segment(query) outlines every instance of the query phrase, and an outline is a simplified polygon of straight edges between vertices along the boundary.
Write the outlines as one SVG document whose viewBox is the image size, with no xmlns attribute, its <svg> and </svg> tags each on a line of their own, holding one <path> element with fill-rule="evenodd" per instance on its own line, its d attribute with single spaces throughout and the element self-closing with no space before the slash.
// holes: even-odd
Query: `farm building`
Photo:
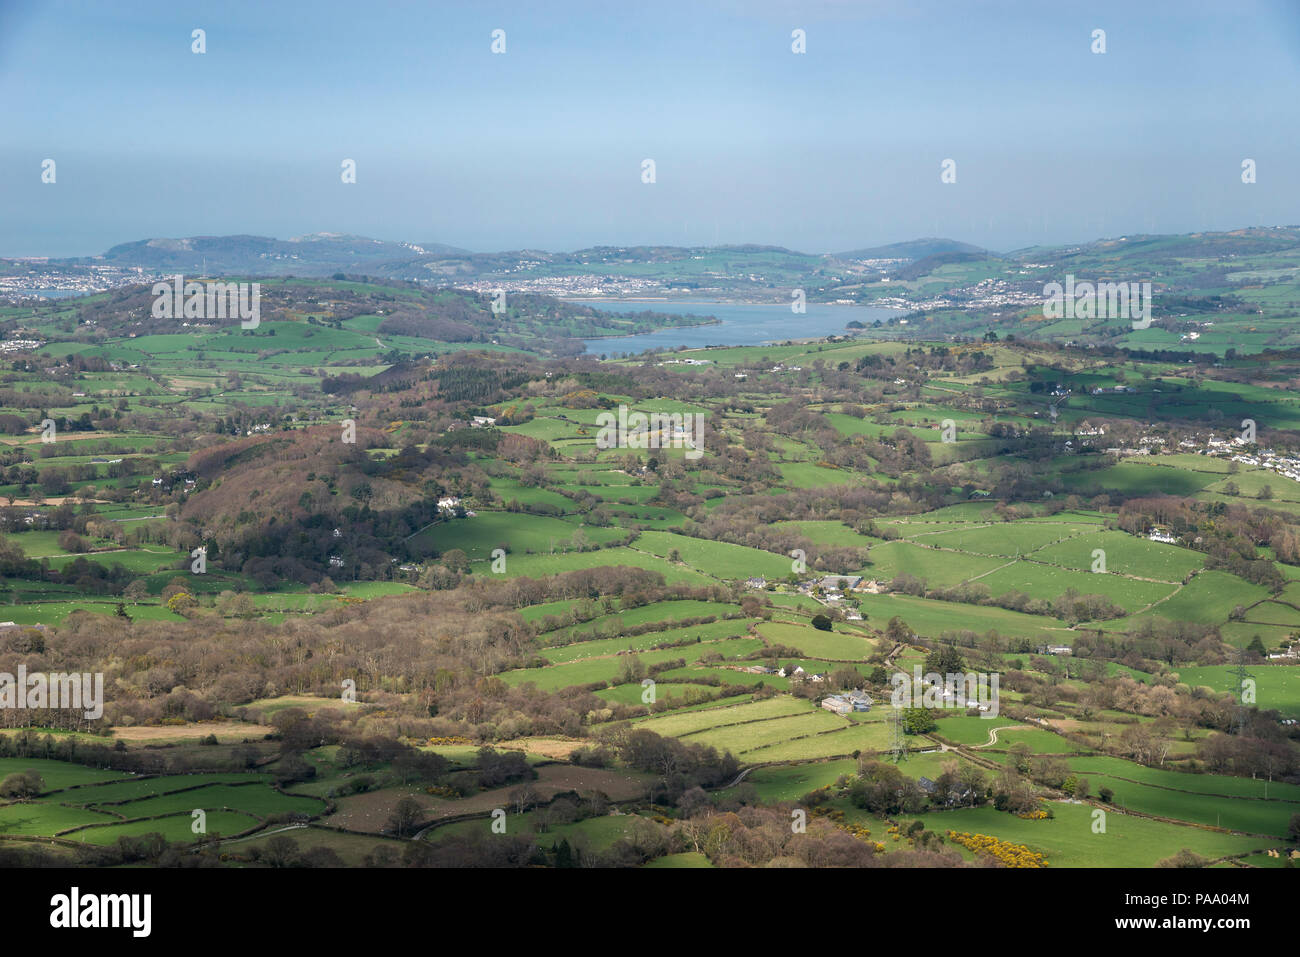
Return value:
<svg viewBox="0 0 1300 957">
<path fill-rule="evenodd" d="M 860 587 L 863 581 L 862 576 L 845 576 L 830 575 L 823 577 L 818 583 L 826 590 L 851 591 Z"/>
<path fill-rule="evenodd" d="M 821 707 L 836 714 L 846 715 L 853 711 L 853 705 L 845 698 L 838 695 L 830 695 L 823 699 L 821 703 Z"/>
<path fill-rule="evenodd" d="M 868 712 L 872 704 L 871 698 L 862 691 L 851 691 L 845 693 L 830 695 L 822 700 L 821 705 L 824 709 L 843 715 L 855 712 Z"/>
</svg>

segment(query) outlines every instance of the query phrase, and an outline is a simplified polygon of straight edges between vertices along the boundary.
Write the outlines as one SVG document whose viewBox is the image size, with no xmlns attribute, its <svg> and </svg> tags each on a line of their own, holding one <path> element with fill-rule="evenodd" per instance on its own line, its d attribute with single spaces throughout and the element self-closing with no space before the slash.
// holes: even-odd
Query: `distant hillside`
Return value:
<svg viewBox="0 0 1300 957">
<path fill-rule="evenodd" d="M 987 250 L 974 245 L 944 238 L 924 238 L 874 247 L 859 249 L 835 254 L 836 259 L 846 260 L 889 259 L 904 259 L 914 262 L 938 255 L 952 253 L 987 254 Z"/>
<path fill-rule="evenodd" d="M 359 277 L 441 281 L 526 275 L 572 274 L 575 270 L 595 274 L 616 274 L 627 266 L 665 265 L 679 275 L 682 269 L 707 273 L 722 264 L 745 268 L 778 268 L 784 273 L 803 274 L 822 265 L 828 257 L 774 246 L 747 244 L 711 247 L 685 247 L 648 245 L 591 247 L 567 252 L 526 249 L 479 253 L 440 243 L 412 243 L 321 232 L 286 240 L 250 235 L 156 238 L 118 244 L 99 257 L 52 261 L 55 266 L 109 265 L 165 273 L 224 275 L 325 277 L 338 273 Z"/>
<path fill-rule="evenodd" d="M 1216 315 L 1236 306 L 1260 314 L 1248 291 L 1254 283 L 1292 283 L 1300 242 L 1299 227 L 1249 227 L 1234 230 L 1173 235 L 1128 235 L 1054 247 L 1029 247 L 1002 255 L 952 238 L 928 237 L 832 254 L 803 252 L 773 245 L 674 246 L 649 244 L 607 245 L 557 252 L 534 249 L 474 252 L 438 243 L 414 244 L 323 232 L 286 240 L 247 235 L 146 240 L 114 246 L 104 257 L 68 261 L 0 263 L 0 275 L 22 276 L 21 286 L 66 288 L 76 281 L 86 291 L 116 286 L 107 305 L 135 309 L 133 333 L 155 331 L 139 308 L 148 304 L 142 292 L 123 290 L 122 283 L 139 281 L 135 268 L 155 275 L 281 277 L 347 281 L 346 288 L 323 292 L 327 300 L 366 295 L 354 280 L 380 285 L 464 290 L 474 301 L 444 301 L 431 308 L 404 310 L 375 302 L 370 313 L 323 309 L 338 320 L 366 314 L 384 316 L 369 332 L 401 340 L 425 339 L 456 343 L 488 342 L 552 354 L 570 354 L 582 348 L 574 339 L 641 332 L 682 322 L 639 312 L 622 317 L 557 309 L 553 302 L 661 301 L 670 315 L 674 300 L 766 302 L 787 301 L 792 290 L 804 289 L 810 302 L 880 303 L 903 309 L 924 301 L 969 314 L 983 303 L 991 315 L 976 320 L 968 316 L 951 332 L 965 334 L 967 323 L 1008 318 L 995 314 L 1032 305 L 1050 269 L 1057 274 L 1161 281 L 1159 311 L 1183 320 L 1210 307 L 1204 291 L 1214 288 Z M 1274 318 L 1289 325 L 1254 329 L 1271 347 L 1294 347 L 1289 313 Z M 282 305 L 285 318 L 323 311 L 298 289 Z M 486 298 L 500 289 L 509 293 L 509 315 L 489 314 Z M 1211 341 L 1196 328 L 1178 328 L 1173 344 Z M 1269 291 L 1270 305 L 1296 302 L 1291 285 Z M 1080 330 L 1058 327 L 1048 334 L 1078 339 Z M 893 260 L 885 270 L 865 265 L 868 260 Z M 96 275 L 107 263 L 118 276 Z M 997 289 L 976 287 L 985 280 L 1000 284 Z"/>
<path fill-rule="evenodd" d="M 896 275 L 896 279 L 907 280 L 917 279 L 930 274 L 941 266 L 953 264 L 988 260 L 994 257 L 984 252 L 949 251 L 928 256 L 910 263 L 899 270 Z"/>
<path fill-rule="evenodd" d="M 1144 261 L 1162 259 L 1221 257 L 1226 259 L 1279 252 L 1300 247 L 1300 226 L 1282 227 L 1253 227 L 1221 232 L 1201 232 L 1182 235 L 1154 235 L 1138 234 L 1097 240 L 1079 245 L 1048 247 L 1038 246 L 1016 251 L 1006 257 L 1023 261 L 1053 262 L 1067 264 L 1074 260 Z"/>
<path fill-rule="evenodd" d="M 216 275 L 325 275 L 336 271 L 364 273 L 377 263 L 410 258 L 428 252 L 425 248 L 402 242 L 393 242 L 335 234 L 315 234 L 288 240 L 248 235 L 214 237 L 208 236 L 175 239 L 157 238 L 117 245 L 108 250 L 100 261 L 110 265 L 137 266 L 153 271 Z"/>
<path fill-rule="evenodd" d="M 243 330 L 237 317 L 190 319 L 154 314 L 153 283 L 120 287 L 94 297 L 47 301 L 22 319 L 23 325 L 50 341 L 75 338 L 83 342 L 174 333 L 185 328 L 197 337 L 224 333 L 243 340 L 238 348 L 311 351 L 325 342 L 333 343 L 330 348 L 374 353 L 393 361 L 390 350 L 422 356 L 433 343 L 479 343 L 552 355 L 576 355 L 584 351 L 580 339 L 647 332 L 663 327 L 700 324 L 701 316 L 681 317 L 643 310 L 617 313 L 534 293 L 511 293 L 500 312 L 494 309 L 491 294 L 453 288 L 438 288 L 406 281 L 368 279 L 365 283 L 327 278 L 287 279 L 262 277 L 259 282 L 260 326 Z M 0 324 L 0 336 L 10 331 L 8 325 Z M 200 352 L 201 347 L 193 340 L 188 346 Z"/>
</svg>

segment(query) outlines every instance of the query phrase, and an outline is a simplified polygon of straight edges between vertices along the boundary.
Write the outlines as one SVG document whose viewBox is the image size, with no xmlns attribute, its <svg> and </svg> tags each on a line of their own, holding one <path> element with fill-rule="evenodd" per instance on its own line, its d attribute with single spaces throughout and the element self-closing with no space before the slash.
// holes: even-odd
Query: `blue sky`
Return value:
<svg viewBox="0 0 1300 957">
<path fill-rule="evenodd" d="M 754 242 L 827 252 L 939 234 L 1000 250 L 1144 232 L 1174 232 L 1300 222 L 1300 2 L 1253 0 L 1151 2 L 876 2 L 481 2 L 44 2 L 0 1 L 0 256 L 96 254 L 116 243 L 149 237 L 249 233 L 282 237 L 329 231 L 485 249 L 572 249 L 596 244 Z M 1257 161 L 1258 183 L 1241 184 L 1242 159 Z M 806 30 L 807 54 L 791 53 L 791 30 Z M 357 183 L 339 181 L 344 158 L 357 161 Z M 491 54 L 491 31 L 505 29 L 507 53 Z M 940 163 L 957 162 L 957 183 L 940 183 Z M 190 52 L 194 28 L 206 30 L 207 53 Z M 1091 32 L 1105 29 L 1107 53 L 1091 53 Z M 657 183 L 640 182 L 644 158 L 655 159 Z M 45 158 L 57 163 L 57 183 L 40 182 Z"/>
</svg>

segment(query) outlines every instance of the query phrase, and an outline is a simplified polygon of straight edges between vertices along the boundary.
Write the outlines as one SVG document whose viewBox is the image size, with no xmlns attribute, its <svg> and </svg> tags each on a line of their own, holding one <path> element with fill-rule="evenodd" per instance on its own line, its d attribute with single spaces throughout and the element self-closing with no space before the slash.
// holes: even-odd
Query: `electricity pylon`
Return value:
<svg viewBox="0 0 1300 957">
<path fill-rule="evenodd" d="M 894 706 L 891 713 L 890 722 L 890 729 L 891 733 L 889 749 L 894 762 L 898 763 L 906 758 L 906 746 L 904 736 L 902 707 Z"/>
</svg>

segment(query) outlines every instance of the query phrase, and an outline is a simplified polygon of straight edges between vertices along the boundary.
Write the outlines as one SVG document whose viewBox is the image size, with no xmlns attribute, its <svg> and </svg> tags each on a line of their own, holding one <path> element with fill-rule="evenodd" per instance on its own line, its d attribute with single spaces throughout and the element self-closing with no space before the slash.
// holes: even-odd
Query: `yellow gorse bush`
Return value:
<svg viewBox="0 0 1300 957">
<path fill-rule="evenodd" d="M 1015 868 L 1046 868 L 1048 863 L 1043 855 L 1033 852 L 1026 846 L 1003 841 L 988 835 L 957 832 L 950 830 L 946 833 L 949 839 L 977 853 L 989 854 L 1005 866 Z"/>
</svg>

